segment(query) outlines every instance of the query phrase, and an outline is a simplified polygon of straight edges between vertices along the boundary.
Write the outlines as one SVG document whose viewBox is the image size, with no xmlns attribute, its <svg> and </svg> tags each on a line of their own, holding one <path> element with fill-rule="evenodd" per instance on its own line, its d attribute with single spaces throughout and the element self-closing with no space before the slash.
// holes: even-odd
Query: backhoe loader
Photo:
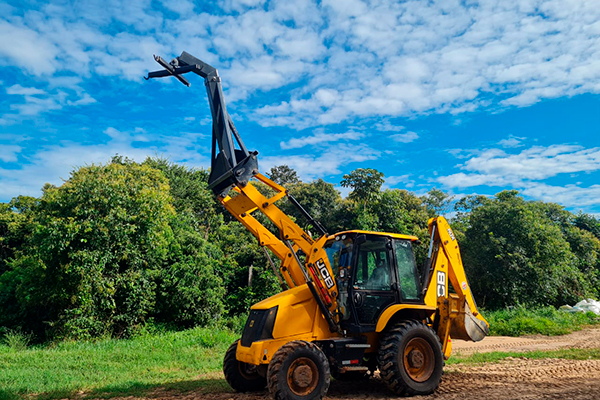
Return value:
<svg viewBox="0 0 600 400">
<path fill-rule="evenodd" d="M 466 277 L 455 235 L 443 216 L 428 220 L 431 241 L 426 261 L 422 267 L 416 265 L 412 247 L 419 242 L 417 237 L 405 234 L 351 230 L 329 235 L 282 186 L 258 172 L 257 152 L 247 150 L 227 111 L 219 75 L 216 69 L 185 52 L 169 63 L 157 55 L 155 59 L 164 69 L 149 73 L 146 79 L 171 76 L 190 86 L 183 74 L 192 72 L 204 78 L 212 116 L 212 150 L 209 186 L 223 206 L 256 237 L 260 246 L 271 251 L 281 262 L 278 268 L 271 263 L 285 290 L 252 306 L 241 338 L 230 346 L 224 357 L 224 376 L 233 389 L 240 392 L 268 390 L 275 399 L 320 399 L 326 394 L 332 376 L 337 379 L 368 377 L 377 370 L 383 383 L 396 395 L 424 395 L 433 393 L 440 383 L 445 359 L 451 355 L 451 338 L 474 341 L 484 339 L 490 327 L 478 311 Z M 320 234 L 314 238 L 275 204 L 285 196 Z M 262 224 L 256 216 L 262 212 L 276 227 L 275 233 Z M 255 181 L 262 182 L 275 194 L 267 196 L 257 189 Z"/>
</svg>

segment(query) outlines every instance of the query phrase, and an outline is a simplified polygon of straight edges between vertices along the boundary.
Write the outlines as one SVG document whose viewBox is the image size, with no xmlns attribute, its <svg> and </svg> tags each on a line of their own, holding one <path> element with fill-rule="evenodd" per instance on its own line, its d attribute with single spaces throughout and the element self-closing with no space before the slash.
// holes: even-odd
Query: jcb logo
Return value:
<svg viewBox="0 0 600 400">
<path fill-rule="evenodd" d="M 452 241 L 455 241 L 456 240 L 455 236 L 450 228 L 447 229 L 447 230 L 450 237 Z"/>
<path fill-rule="evenodd" d="M 441 271 L 437 271 L 437 296 L 439 297 L 441 296 L 445 297 L 446 295 L 446 276 L 445 272 Z"/>
<path fill-rule="evenodd" d="M 333 280 L 330 275 L 325 263 L 324 263 L 323 259 L 319 259 L 316 263 L 317 268 L 318 268 L 320 273 L 327 288 L 330 289 L 334 286 L 334 284 Z"/>
</svg>

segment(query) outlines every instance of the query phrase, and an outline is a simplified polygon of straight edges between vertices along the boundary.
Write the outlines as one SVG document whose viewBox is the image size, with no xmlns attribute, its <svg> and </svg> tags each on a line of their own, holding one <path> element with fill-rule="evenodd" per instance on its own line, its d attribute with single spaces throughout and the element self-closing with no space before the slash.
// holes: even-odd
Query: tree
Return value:
<svg viewBox="0 0 600 400">
<path fill-rule="evenodd" d="M 366 208 L 367 203 L 378 196 L 381 187 L 384 182 L 384 174 L 374 169 L 368 168 L 367 169 L 359 168 L 349 174 L 345 174 L 341 183 L 341 187 L 348 187 L 352 189 L 348 197 L 362 204 Z"/>
<path fill-rule="evenodd" d="M 587 231 L 593 234 L 596 238 L 600 239 L 600 220 L 589 214 L 587 214 L 580 212 L 574 217 L 574 225 L 579 228 Z"/>
<path fill-rule="evenodd" d="M 223 278 L 227 310 L 230 315 L 247 314 L 251 305 L 279 292 L 281 288 L 277 279 L 274 274 L 263 249 L 258 245 L 257 240 L 237 221 L 222 225 L 219 234 L 219 245 L 225 256 L 228 265 L 221 265 L 216 269 Z M 249 284 L 249 271 L 252 267 L 253 275 L 252 284 Z"/>
<path fill-rule="evenodd" d="M 14 198 L 8 203 L 0 203 L 0 275 L 7 270 L 8 263 L 15 257 L 17 251 L 23 247 L 27 239 L 31 234 L 34 228 L 31 222 L 31 218 L 35 214 L 38 203 L 38 199 L 26 196 L 19 196 Z"/>
<path fill-rule="evenodd" d="M 221 282 L 212 269 L 221 263 L 222 254 L 206 244 L 203 238 L 194 228 L 193 213 L 177 215 L 173 207 L 167 178 L 158 170 L 121 159 L 107 165 L 94 165 L 77 169 L 61 187 L 46 186 L 31 223 L 35 228 L 26 245 L 19 250 L 0 278 L 0 307 L 4 312 L 0 316 L 0 325 L 32 331 L 40 338 L 65 337 L 79 338 L 128 334 L 152 318 L 159 318 L 178 312 L 178 317 L 167 319 L 191 325 L 205 322 L 219 316 L 223 308 Z M 166 300 L 164 304 L 157 304 L 157 299 Z"/>
<path fill-rule="evenodd" d="M 217 202 L 213 193 L 208 187 L 208 171 L 201 169 L 195 169 L 173 163 L 163 158 L 147 158 L 143 164 L 161 171 L 168 181 L 173 204 L 177 213 L 191 213 L 194 218 L 188 222 L 195 224 L 195 229 L 203 234 L 204 239 L 208 239 L 210 232 L 215 232 L 223 221 L 222 206 Z"/>
<path fill-rule="evenodd" d="M 471 212 L 465 234 L 465 240 L 461 244 L 464 262 L 475 297 L 481 300 L 483 306 L 493 308 L 522 304 L 529 305 L 554 305 L 569 304 L 592 292 L 588 278 L 578 267 L 578 261 L 563 233 L 559 224 L 549 216 L 548 207 L 538 202 L 527 202 L 514 191 L 506 191 L 497 194 L 495 198 L 480 205 Z M 556 207 L 551 207 L 551 215 L 556 215 Z"/>
<path fill-rule="evenodd" d="M 322 224 L 329 233 L 333 233 L 336 229 L 337 225 L 336 215 L 342 201 L 340 193 L 336 190 L 334 185 L 326 182 L 322 179 L 318 179 L 308 183 L 301 182 L 289 186 L 289 192 L 309 214 L 315 220 Z M 293 216 L 297 223 L 301 224 L 306 224 L 305 228 L 316 233 L 313 226 L 306 225 L 309 223 L 299 210 L 289 202 L 282 202 L 282 210 L 287 214 Z"/>
<path fill-rule="evenodd" d="M 438 189 L 433 188 L 425 195 L 421 197 L 423 203 L 432 217 L 445 214 L 450 211 L 450 207 L 453 200 L 455 196 L 450 196 L 446 193 Z"/>
<path fill-rule="evenodd" d="M 406 234 L 409 233 L 410 218 L 404 201 L 405 197 L 399 189 L 387 189 L 381 193 L 377 201 L 374 205 L 373 210 L 377 216 L 378 224 L 378 230 L 389 232 L 402 233 Z"/>
<path fill-rule="evenodd" d="M 270 169 L 269 175 L 271 180 L 280 185 L 285 186 L 292 184 L 296 184 L 300 182 L 299 178 L 296 171 L 287 165 L 281 165 L 279 166 L 275 166 Z"/>
</svg>

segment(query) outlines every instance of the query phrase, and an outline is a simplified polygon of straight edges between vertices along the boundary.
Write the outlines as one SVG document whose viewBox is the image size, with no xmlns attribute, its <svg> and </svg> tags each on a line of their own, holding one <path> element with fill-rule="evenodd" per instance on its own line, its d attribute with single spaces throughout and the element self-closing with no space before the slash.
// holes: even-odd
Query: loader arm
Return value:
<svg viewBox="0 0 600 400">
<path fill-rule="evenodd" d="M 245 146 L 227 111 L 222 89 L 221 80 L 216 69 L 184 51 L 180 56 L 168 63 L 158 55 L 153 58 L 165 69 L 149 73 L 147 79 L 172 76 L 189 87 L 189 82 L 180 75 L 192 72 L 204 78 L 212 117 L 212 146 L 211 167 L 208 184 L 210 188 L 224 207 L 256 237 L 260 246 L 266 247 L 281 260 L 279 272 L 289 288 L 307 284 L 332 332 L 339 330 L 335 313 L 337 307 L 336 296 L 337 290 L 332 269 L 323 247 L 327 234 L 324 228 L 307 213 L 287 191 L 286 189 L 259 173 L 257 157 L 258 152 L 249 152 Z M 304 215 L 321 234 L 321 238 L 316 241 L 287 215 L 274 203 L 286 196 Z M 251 213 L 260 212 L 272 221 L 280 233 L 278 237 L 256 219 Z M 267 199 L 251 182 L 251 178 L 255 178 L 275 191 L 275 195 Z M 300 251 L 306 255 L 304 264 L 300 259 Z"/>
<path fill-rule="evenodd" d="M 443 344 L 445 352 L 449 337 L 470 341 L 480 341 L 489 333 L 489 325 L 478 310 L 467 279 L 456 238 L 444 216 L 429 219 L 429 232 L 431 236 L 430 250 L 423 274 L 423 288 L 425 304 L 438 308 L 434 318 L 434 327 Z M 449 293 L 449 282 L 450 282 L 455 293 Z"/>
</svg>

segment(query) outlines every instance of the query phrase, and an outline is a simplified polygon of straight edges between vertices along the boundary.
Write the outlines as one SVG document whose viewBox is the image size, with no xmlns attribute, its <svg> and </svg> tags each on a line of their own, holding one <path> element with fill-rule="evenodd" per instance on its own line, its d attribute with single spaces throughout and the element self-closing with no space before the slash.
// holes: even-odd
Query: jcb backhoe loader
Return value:
<svg viewBox="0 0 600 400">
<path fill-rule="evenodd" d="M 440 384 L 444 362 L 451 354 L 451 338 L 478 341 L 488 333 L 488 324 L 478 311 L 465 274 L 456 238 L 444 217 L 429 219 L 430 246 L 427 260 L 421 269 L 416 265 L 413 252 L 417 237 L 403 234 L 354 230 L 330 234 L 302 208 L 286 189 L 258 172 L 257 152 L 248 152 L 227 111 L 217 69 L 184 52 L 169 63 L 159 57 L 154 58 L 165 69 L 149 73 L 148 78 L 172 76 L 189 86 L 182 74 L 192 71 L 204 78 L 213 119 L 211 168 L 208 185 L 226 209 L 256 237 L 260 245 L 267 248 L 282 261 L 278 269 L 273 267 L 287 289 L 252 306 L 241 339 L 231 345 L 224 357 L 224 375 L 231 388 L 241 392 L 267 389 L 277 399 L 319 399 L 327 392 L 331 375 L 338 379 L 367 377 L 378 369 L 381 379 L 392 392 L 399 395 L 431 394 Z M 276 202 L 286 196 L 321 234 L 315 239 L 276 206 Z M 275 235 L 254 217 L 258 213 L 265 214 L 279 230 Z M 252 177 L 270 187 L 276 193 L 268 198 L 251 182 Z"/>
</svg>

